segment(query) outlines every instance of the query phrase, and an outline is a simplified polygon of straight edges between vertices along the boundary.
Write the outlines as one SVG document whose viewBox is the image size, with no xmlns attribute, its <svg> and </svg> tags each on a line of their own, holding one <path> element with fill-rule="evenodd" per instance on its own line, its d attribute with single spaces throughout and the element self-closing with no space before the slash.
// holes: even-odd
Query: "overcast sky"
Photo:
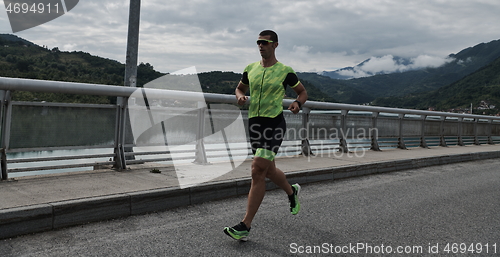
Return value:
<svg viewBox="0 0 500 257">
<path fill-rule="evenodd" d="M 388 55 L 412 58 L 420 65 L 441 63 L 450 54 L 480 43 L 500 39 L 500 0 L 494 0 L 251 0 L 142 0 L 141 12 L 139 62 L 150 63 L 158 71 L 171 73 L 194 65 L 198 72 L 215 71 L 232 71 L 241 73 L 247 64 L 261 59 L 255 42 L 260 31 L 266 29 L 274 30 L 279 34 L 278 60 L 299 71 L 330 71 L 355 65 L 371 57 L 375 57 L 386 65 Z M 80 0 L 77 6 L 63 16 L 42 25 L 16 33 L 16 35 L 39 45 L 46 45 L 50 48 L 57 47 L 64 51 L 81 51 L 125 63 L 129 5 L 130 0 Z M 6 13 L 3 9 L 0 13 L 0 33 L 13 33 Z M 373 62 L 371 68 L 377 63 Z"/>
</svg>

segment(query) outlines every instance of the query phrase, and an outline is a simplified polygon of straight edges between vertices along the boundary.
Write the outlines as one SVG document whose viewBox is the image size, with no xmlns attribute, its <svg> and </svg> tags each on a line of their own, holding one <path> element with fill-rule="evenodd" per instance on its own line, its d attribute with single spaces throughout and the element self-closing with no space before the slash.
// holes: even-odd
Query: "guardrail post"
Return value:
<svg viewBox="0 0 500 257">
<path fill-rule="evenodd" d="M 372 112 L 372 128 L 369 133 L 371 137 L 371 146 L 370 150 L 379 151 L 381 151 L 378 142 L 378 135 L 377 122 L 379 114 L 379 112 Z M 372 133 L 373 130 L 373 135 Z"/>
<path fill-rule="evenodd" d="M 493 121 L 492 119 L 488 119 L 488 136 L 487 134 L 488 138 L 488 144 L 493 145 L 494 145 L 494 143 L 492 137 Z"/>
<path fill-rule="evenodd" d="M 399 121 L 399 127 L 398 144 L 398 148 L 401 149 L 407 149 L 404 142 L 403 133 L 403 122 L 405 114 L 400 114 L 398 115 Z"/>
<path fill-rule="evenodd" d="M 464 144 L 462 133 L 463 133 L 463 117 L 458 117 L 458 143 L 456 143 L 460 146 L 465 146 L 465 142 Z"/>
<path fill-rule="evenodd" d="M 115 161 L 114 167 L 119 170 L 125 170 L 126 168 L 125 150 L 124 146 L 125 142 L 125 134 L 126 114 L 128 98 L 118 97 L 117 100 L 117 105 L 115 133 L 115 147 L 114 151 L 115 155 L 114 161 Z"/>
<path fill-rule="evenodd" d="M 349 110 L 341 110 L 341 130 L 339 144 L 339 150 L 342 152 L 346 153 L 349 151 L 348 148 L 347 141 L 346 139 L 348 135 L 346 134 L 347 132 L 347 125 L 346 121 Z"/>
<path fill-rule="evenodd" d="M 4 107 L 4 103 L 5 103 L 4 99 L 6 92 L 5 90 L 0 90 L 0 141 L 0 146 L 3 146 L 3 137 L 4 131 L 3 126 L 4 122 L 3 121 L 5 116 L 3 112 L 5 108 Z M 7 179 L 8 174 L 7 173 L 7 167 L 4 167 L 4 164 L 6 164 L 6 155 L 4 155 L 5 151 L 2 147 L 0 150 L 1 157 L 0 155 L 0 180 L 4 180 Z"/>
<path fill-rule="evenodd" d="M 479 120 L 480 119 L 476 118 L 474 120 L 474 145 L 480 145 L 480 143 L 478 137 L 478 127 L 477 129 Z"/>
<path fill-rule="evenodd" d="M 310 135 L 309 126 L 309 122 L 310 108 L 304 107 L 302 110 L 302 119 L 301 140 L 301 154 L 304 156 L 314 156 L 314 155 L 311 149 L 309 141 L 309 133 Z"/>
<path fill-rule="evenodd" d="M 1 102 L 2 100 L 1 111 L 1 151 L 0 156 L 1 180 L 8 180 L 8 172 L 6 151 L 7 151 L 9 147 L 12 112 L 11 92 L 7 90 L 8 91 L 2 91 Z"/>
<path fill-rule="evenodd" d="M 421 115 L 422 122 L 421 125 L 421 132 L 420 143 L 420 147 L 424 148 L 428 148 L 428 146 L 425 139 L 425 123 L 427 115 Z"/>
<path fill-rule="evenodd" d="M 205 113 L 207 109 L 206 104 L 205 102 L 198 102 L 198 129 L 196 137 L 196 142 L 195 159 L 192 163 L 204 165 L 208 164 L 205 147 L 204 146 L 204 142 L 205 118 Z"/>
<path fill-rule="evenodd" d="M 444 137 L 444 125 L 446 118 L 446 116 L 441 116 L 440 119 L 440 142 L 439 146 L 443 147 L 447 147 L 447 145 L 446 141 Z"/>
</svg>

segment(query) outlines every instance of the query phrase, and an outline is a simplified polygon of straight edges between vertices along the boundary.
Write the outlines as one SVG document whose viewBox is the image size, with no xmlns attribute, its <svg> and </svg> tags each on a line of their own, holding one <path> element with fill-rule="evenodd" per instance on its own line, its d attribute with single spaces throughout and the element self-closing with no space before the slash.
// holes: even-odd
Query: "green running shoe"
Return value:
<svg viewBox="0 0 500 257">
<path fill-rule="evenodd" d="M 239 224 L 233 227 L 225 227 L 224 229 L 224 233 L 236 240 L 247 241 L 250 229 L 246 227 L 245 223 L 241 222 Z"/>
<path fill-rule="evenodd" d="M 300 185 L 296 183 L 297 184 L 292 185 L 293 194 L 289 196 L 290 208 L 291 214 L 294 215 L 298 214 L 300 210 L 300 203 L 298 197 L 299 194 L 301 189 Z"/>
</svg>

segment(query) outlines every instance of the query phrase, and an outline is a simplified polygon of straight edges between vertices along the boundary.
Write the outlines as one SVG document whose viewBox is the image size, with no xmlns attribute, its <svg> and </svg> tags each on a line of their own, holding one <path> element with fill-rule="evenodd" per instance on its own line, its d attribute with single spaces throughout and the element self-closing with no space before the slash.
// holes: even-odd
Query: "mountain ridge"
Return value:
<svg viewBox="0 0 500 257">
<path fill-rule="evenodd" d="M 80 51 L 65 52 L 60 50 L 56 47 L 49 49 L 37 45 L 14 35 L 6 34 L 0 34 L 0 76 L 9 77 L 88 83 L 123 86 L 125 65 L 117 61 L 93 55 Z M 241 74 L 230 72 L 214 72 L 198 73 L 203 92 L 233 94 L 236 86 L 241 78 Z M 116 99 L 109 97 L 97 97 L 56 94 L 49 94 L 26 92 L 14 92 L 13 96 L 15 101 L 78 102 L 107 103 L 115 103 Z M 137 86 L 142 88 L 145 84 L 167 74 L 156 71 L 150 63 L 139 63 L 137 73 Z M 318 89 L 312 84 L 306 81 L 301 81 L 307 86 L 309 95 L 311 100 L 333 102 L 337 100 Z M 294 93 L 290 88 L 287 92 L 287 96 L 294 97 Z"/>
<path fill-rule="evenodd" d="M 465 95 L 461 95 L 462 87 L 467 87 L 468 92 L 472 95 L 480 96 L 485 99 L 477 99 L 473 101 L 490 101 L 491 105 L 500 106 L 500 101 L 496 99 L 495 87 L 500 86 L 495 84 L 489 84 L 491 94 L 482 96 L 475 91 L 486 90 L 479 85 L 475 88 L 459 83 L 462 79 L 468 78 L 468 84 L 472 83 L 469 76 L 486 67 L 493 66 L 488 69 L 500 69 L 494 64 L 500 57 L 500 39 L 466 48 L 455 54 L 450 54 L 451 61 L 441 67 L 407 71 L 391 74 L 381 74 L 370 77 L 346 80 L 335 79 L 315 73 L 297 72 L 299 78 L 306 87 L 310 96 L 310 100 L 336 102 L 355 104 L 374 104 L 383 106 L 422 109 L 430 107 L 441 109 L 453 109 L 452 103 L 456 102 L 458 107 L 463 108 L 464 103 L 453 100 L 453 93 L 468 100 Z M 0 34 L 0 76 L 9 77 L 78 82 L 113 85 L 123 85 L 125 65 L 117 61 L 96 56 L 80 51 L 67 52 L 61 51 L 56 47 L 50 50 L 13 35 Z M 204 92 L 232 94 L 242 74 L 232 72 L 212 71 L 197 74 Z M 27 92 L 14 92 L 15 100 L 30 101 L 94 102 L 103 103 L 113 103 L 115 99 L 77 96 L 51 96 L 44 94 L 34 94 Z M 150 63 L 140 63 L 138 67 L 138 86 L 142 86 L 150 81 L 167 74 L 156 71 Z M 446 105 L 438 101 L 430 102 L 420 101 L 419 97 L 430 98 L 433 93 L 449 99 Z M 470 77 L 478 81 L 485 80 L 496 81 L 492 74 L 499 71 L 495 70 Z M 293 97 L 293 92 L 289 89 L 286 96 Z M 450 92 L 435 91 L 441 88 Z M 400 63 L 404 64 L 405 60 L 400 59 Z"/>
<path fill-rule="evenodd" d="M 500 99 L 500 57 L 491 63 L 468 75 L 462 79 L 451 84 L 432 91 L 398 97 L 387 97 L 379 98 L 374 101 L 374 105 L 402 108 L 433 109 L 431 110 L 458 112 L 470 112 L 470 104 L 475 108 L 474 112 L 480 112 L 480 114 L 499 115 Z"/>
<path fill-rule="evenodd" d="M 500 40 L 494 40 L 487 43 L 481 43 L 474 46 L 466 48 L 457 53 L 448 55 L 453 60 L 437 68 L 428 68 L 396 73 L 375 75 L 370 77 L 359 78 L 346 80 L 332 79 L 328 82 L 325 78 L 317 79 L 322 81 L 322 83 L 318 83 L 317 87 L 337 99 L 343 99 L 339 94 L 338 88 L 343 88 L 342 94 L 354 94 L 359 91 L 365 97 L 349 99 L 345 103 L 368 103 L 380 97 L 386 97 L 391 96 L 396 97 L 423 92 L 428 92 L 453 83 L 476 71 L 500 57 Z"/>
</svg>

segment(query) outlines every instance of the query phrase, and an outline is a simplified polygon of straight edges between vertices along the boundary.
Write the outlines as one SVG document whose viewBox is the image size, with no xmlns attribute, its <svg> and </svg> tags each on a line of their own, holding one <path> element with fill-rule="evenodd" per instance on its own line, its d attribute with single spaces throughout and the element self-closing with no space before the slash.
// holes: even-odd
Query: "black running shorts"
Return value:
<svg viewBox="0 0 500 257">
<path fill-rule="evenodd" d="M 285 135 L 286 129 L 286 123 L 284 117 L 282 113 L 277 116 L 273 118 L 263 117 L 254 117 L 249 119 L 249 133 L 251 146 L 254 156 L 264 158 L 273 161 L 280 147 Z"/>
</svg>

